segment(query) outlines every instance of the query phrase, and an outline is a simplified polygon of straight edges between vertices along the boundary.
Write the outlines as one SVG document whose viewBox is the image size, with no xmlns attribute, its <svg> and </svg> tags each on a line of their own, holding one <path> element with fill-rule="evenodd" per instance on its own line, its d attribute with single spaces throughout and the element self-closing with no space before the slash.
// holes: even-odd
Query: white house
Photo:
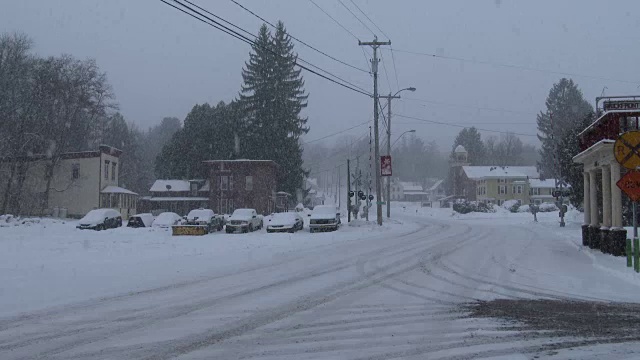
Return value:
<svg viewBox="0 0 640 360">
<path fill-rule="evenodd" d="M 66 153 L 60 155 L 60 159 L 53 171 L 53 175 L 47 199 L 44 199 L 46 187 L 45 170 L 49 161 L 45 155 L 33 155 L 25 159 L 26 171 L 22 193 L 19 199 L 21 206 L 21 213 L 32 215 L 48 215 L 65 213 L 72 217 L 82 217 L 89 211 L 96 208 L 112 208 L 121 212 L 124 218 L 136 214 L 136 205 L 138 194 L 118 186 L 119 180 L 119 157 L 123 151 L 106 145 L 101 145 L 98 150 Z M 0 174 L 7 174 L 12 163 L 12 159 L 4 158 L 0 163 Z M 0 188 L 5 189 L 10 177 L 2 175 L 0 179 Z M 4 191 L 0 195 L 0 201 L 4 201 Z"/>
</svg>

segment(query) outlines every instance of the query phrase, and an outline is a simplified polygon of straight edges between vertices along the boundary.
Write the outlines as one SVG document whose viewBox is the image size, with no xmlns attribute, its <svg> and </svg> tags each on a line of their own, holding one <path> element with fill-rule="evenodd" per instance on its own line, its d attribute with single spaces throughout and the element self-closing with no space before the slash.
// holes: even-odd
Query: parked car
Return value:
<svg viewBox="0 0 640 360">
<path fill-rule="evenodd" d="M 304 222 L 302 216 L 297 212 L 285 212 L 281 213 L 274 213 L 268 221 L 266 229 L 268 233 L 277 232 L 290 232 L 292 233 L 298 230 L 302 230 Z"/>
<path fill-rule="evenodd" d="M 263 228 L 263 220 L 262 216 L 257 215 L 256 209 L 236 209 L 231 216 L 228 221 L 226 225 L 226 233 L 241 232 L 245 233 L 250 232 Z"/>
<path fill-rule="evenodd" d="M 79 220 L 78 225 L 76 227 L 80 229 L 87 229 L 102 230 L 110 228 L 116 228 L 122 226 L 122 217 L 120 213 L 113 209 L 104 208 L 100 209 L 95 209 L 88 212 L 83 218 Z"/>
<path fill-rule="evenodd" d="M 337 230 L 341 222 L 340 219 L 340 214 L 335 206 L 331 205 L 319 205 L 314 207 L 310 215 L 310 222 L 309 227 L 311 233 L 318 231 L 322 231 L 327 230 L 333 231 Z"/>
<path fill-rule="evenodd" d="M 158 215 L 154 221 L 152 225 L 153 227 L 168 228 L 174 225 L 178 225 L 183 221 L 182 217 L 177 214 L 173 212 L 163 212 Z"/>
<path fill-rule="evenodd" d="M 191 210 L 185 218 L 185 225 L 206 225 L 208 228 L 208 232 L 213 232 L 214 230 L 221 231 L 224 226 L 224 216 L 216 215 L 213 210 L 200 208 L 201 209 L 197 209 Z"/>
<path fill-rule="evenodd" d="M 130 217 L 127 224 L 127 227 L 139 228 L 140 227 L 151 227 L 154 221 L 154 216 L 150 213 L 140 213 L 142 214 L 137 214 Z"/>
</svg>

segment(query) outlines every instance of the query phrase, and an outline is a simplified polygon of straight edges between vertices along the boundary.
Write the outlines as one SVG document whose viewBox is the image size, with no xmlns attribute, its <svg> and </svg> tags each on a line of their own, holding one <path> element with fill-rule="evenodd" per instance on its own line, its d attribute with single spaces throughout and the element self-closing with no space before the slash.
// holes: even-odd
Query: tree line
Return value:
<svg viewBox="0 0 640 360">
<path fill-rule="evenodd" d="M 545 108 L 536 117 L 538 136 L 541 145 L 538 150 L 532 145 L 523 144 L 521 140 L 514 134 L 508 133 L 501 134 L 499 138 L 495 137 L 489 137 L 483 141 L 477 129 L 473 127 L 462 129 L 453 143 L 451 155 L 458 145 L 463 145 L 468 152 L 468 158 L 470 165 L 494 165 L 501 166 L 536 165 L 542 178 L 557 179 L 570 185 L 570 197 L 572 204 L 581 204 L 583 194 L 582 177 L 582 165 L 573 163 L 573 157 L 580 152 L 578 134 L 595 119 L 595 112 L 575 82 L 571 79 L 563 78 L 552 86 L 545 102 Z"/>
<path fill-rule="evenodd" d="M 0 213 L 10 212 L 19 214 L 25 211 L 42 210 L 48 208 L 47 200 L 51 191 L 65 191 L 52 188 L 53 176 L 64 153 L 91 150 L 95 150 L 101 143 L 122 149 L 120 184 L 134 191 L 143 191 L 153 176 L 153 161 L 159 149 L 153 148 L 180 124 L 177 119 L 165 119 L 161 125 L 146 132 L 127 122 L 118 111 L 115 95 L 104 73 L 93 59 L 81 60 L 67 54 L 58 56 L 40 57 L 32 52 L 33 42 L 25 33 L 0 34 L 0 120 L 0 155 L 3 163 L 0 183 L 3 201 L 0 205 Z M 39 195 L 41 209 L 22 209 L 24 196 L 33 196 L 26 185 L 28 169 L 33 166 L 32 155 L 44 155 L 44 193 Z"/>
<path fill-rule="evenodd" d="M 237 98 L 228 103 L 220 102 L 214 106 L 207 104 L 196 104 L 185 118 L 184 125 L 163 148 L 155 163 L 156 175 L 160 178 L 202 178 L 208 175 L 201 164 L 202 160 L 215 159 L 236 159 L 273 160 L 279 165 L 278 178 L 279 190 L 295 194 L 298 189 L 304 189 L 303 180 L 307 172 L 303 169 L 302 156 L 303 149 L 300 137 L 308 132 L 307 119 L 300 114 L 307 105 L 307 95 L 300 69 L 296 67 L 297 58 L 291 38 L 287 33 L 284 25 L 280 20 L 273 33 L 263 24 L 255 41 L 248 59 L 242 70 L 243 83 Z"/>
</svg>

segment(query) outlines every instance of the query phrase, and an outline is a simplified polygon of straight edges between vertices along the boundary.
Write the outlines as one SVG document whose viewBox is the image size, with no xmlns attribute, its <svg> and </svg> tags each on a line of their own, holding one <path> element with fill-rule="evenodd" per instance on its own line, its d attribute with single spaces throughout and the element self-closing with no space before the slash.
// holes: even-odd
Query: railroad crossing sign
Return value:
<svg viewBox="0 0 640 360">
<path fill-rule="evenodd" d="M 635 170 L 640 167 L 640 131 L 628 131 L 619 136 L 614 145 L 614 156 L 619 164 L 628 169 Z"/>
<path fill-rule="evenodd" d="M 616 184 L 631 200 L 635 202 L 640 200 L 640 172 L 634 171 L 630 171 L 625 174 Z"/>
</svg>

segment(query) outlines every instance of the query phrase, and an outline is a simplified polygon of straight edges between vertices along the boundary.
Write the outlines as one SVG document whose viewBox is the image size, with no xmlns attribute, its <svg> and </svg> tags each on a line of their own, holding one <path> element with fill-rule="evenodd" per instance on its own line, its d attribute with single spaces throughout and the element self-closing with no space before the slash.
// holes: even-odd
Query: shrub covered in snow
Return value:
<svg viewBox="0 0 640 360">
<path fill-rule="evenodd" d="M 517 213 L 520 207 L 520 205 L 518 201 L 516 200 L 508 200 L 503 203 L 502 207 L 507 210 L 513 213 Z"/>
<path fill-rule="evenodd" d="M 453 205 L 453 210 L 461 214 L 465 214 L 473 212 L 492 213 L 496 211 L 493 206 L 494 205 L 489 205 L 483 202 L 470 201 L 464 200 L 457 200 Z"/>
<path fill-rule="evenodd" d="M 557 211 L 559 210 L 557 206 L 555 204 L 551 203 L 543 203 L 539 205 L 538 206 L 539 212 L 550 212 Z"/>
</svg>

